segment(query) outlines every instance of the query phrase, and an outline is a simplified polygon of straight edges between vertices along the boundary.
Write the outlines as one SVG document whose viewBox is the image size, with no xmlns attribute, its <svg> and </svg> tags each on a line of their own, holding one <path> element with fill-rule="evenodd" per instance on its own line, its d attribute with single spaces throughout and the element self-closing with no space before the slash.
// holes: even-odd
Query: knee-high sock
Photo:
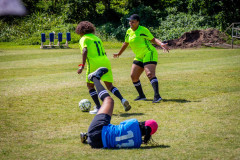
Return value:
<svg viewBox="0 0 240 160">
<path fill-rule="evenodd" d="M 144 93 L 143 92 L 140 80 L 136 82 L 133 82 L 134 85 L 139 94 L 140 97 L 145 97 Z"/>
<path fill-rule="evenodd" d="M 160 94 L 159 93 L 158 81 L 156 77 L 153 77 L 150 81 L 152 85 L 154 92 L 155 97 L 156 96 Z"/>
<path fill-rule="evenodd" d="M 115 87 L 114 86 L 111 90 L 112 93 L 121 100 L 123 99 L 122 95 L 121 94 L 117 88 Z"/>
<path fill-rule="evenodd" d="M 99 80 L 95 77 L 93 77 L 93 80 L 94 84 L 96 87 L 98 94 L 99 97 L 103 102 L 106 97 L 110 96 L 107 91 L 102 85 L 100 82 L 100 80 Z"/>
<path fill-rule="evenodd" d="M 91 89 L 90 91 L 89 89 L 89 93 L 93 100 L 96 105 L 97 109 L 99 109 L 101 107 L 98 97 L 97 91 L 95 89 Z"/>
</svg>

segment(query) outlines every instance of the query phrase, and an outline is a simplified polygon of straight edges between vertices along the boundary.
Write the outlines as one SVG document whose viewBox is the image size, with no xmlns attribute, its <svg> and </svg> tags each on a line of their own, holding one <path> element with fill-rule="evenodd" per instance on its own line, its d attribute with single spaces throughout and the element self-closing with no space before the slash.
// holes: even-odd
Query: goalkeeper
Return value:
<svg viewBox="0 0 240 160">
<path fill-rule="evenodd" d="M 114 104 L 113 100 L 105 89 L 100 82 L 101 77 L 108 73 L 108 68 L 101 67 L 94 72 L 88 75 L 88 79 L 94 82 L 98 93 L 99 98 L 103 101 L 102 105 L 96 116 L 95 116 L 88 129 L 88 133 L 81 133 L 80 136 L 82 143 L 87 143 L 93 148 L 139 148 L 143 142 L 146 144 L 150 141 L 152 135 L 157 131 L 158 127 L 157 122 L 153 120 L 149 120 L 139 123 L 137 119 L 131 119 L 121 122 L 120 125 L 114 125 L 110 124 L 111 118 L 113 112 Z"/>
</svg>

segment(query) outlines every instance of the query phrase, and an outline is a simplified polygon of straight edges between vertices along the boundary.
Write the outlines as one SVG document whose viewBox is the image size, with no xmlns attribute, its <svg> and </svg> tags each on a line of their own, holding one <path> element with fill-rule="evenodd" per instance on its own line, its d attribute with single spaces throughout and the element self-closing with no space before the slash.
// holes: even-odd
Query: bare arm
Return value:
<svg viewBox="0 0 240 160">
<path fill-rule="evenodd" d="M 129 43 L 124 42 L 120 50 L 117 54 L 113 54 L 114 59 L 115 58 L 118 58 L 125 50 L 127 48 L 129 44 Z"/>
<path fill-rule="evenodd" d="M 84 68 L 86 62 L 87 54 L 87 48 L 85 48 L 87 47 L 83 48 L 82 55 L 82 64 L 78 70 L 77 73 L 80 74 L 82 73 L 82 71 Z"/>
<path fill-rule="evenodd" d="M 169 48 L 167 45 L 167 43 L 162 43 L 159 39 L 155 38 L 154 37 L 151 41 L 151 42 L 160 46 L 163 48 L 163 52 L 169 52 L 170 49 Z"/>
</svg>

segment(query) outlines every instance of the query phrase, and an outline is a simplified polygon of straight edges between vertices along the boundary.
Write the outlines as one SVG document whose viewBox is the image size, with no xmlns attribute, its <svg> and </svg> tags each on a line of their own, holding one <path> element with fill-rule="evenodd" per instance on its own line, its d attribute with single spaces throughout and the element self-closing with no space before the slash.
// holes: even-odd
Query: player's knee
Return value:
<svg viewBox="0 0 240 160">
<path fill-rule="evenodd" d="M 91 85 L 87 84 L 87 87 L 89 90 L 94 89 L 94 85 Z"/>
<path fill-rule="evenodd" d="M 149 72 L 146 74 L 149 79 L 151 79 L 156 76 L 150 72 Z"/>
<path fill-rule="evenodd" d="M 133 82 L 138 81 L 138 79 L 135 75 L 131 74 L 131 78 Z"/>
<path fill-rule="evenodd" d="M 105 102 L 106 100 L 109 104 L 110 103 L 114 104 L 114 99 L 113 101 L 112 97 L 109 96 L 105 98 Z"/>
<path fill-rule="evenodd" d="M 114 86 L 113 85 L 110 85 L 106 86 L 109 91 L 111 91 Z"/>
</svg>

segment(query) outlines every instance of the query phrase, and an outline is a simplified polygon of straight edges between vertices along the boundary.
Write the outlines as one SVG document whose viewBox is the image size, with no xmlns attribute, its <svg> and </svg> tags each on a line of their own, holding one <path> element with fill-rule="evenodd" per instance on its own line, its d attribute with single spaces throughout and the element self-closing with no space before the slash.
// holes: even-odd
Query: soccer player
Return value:
<svg viewBox="0 0 240 160">
<path fill-rule="evenodd" d="M 88 80 L 88 75 L 100 67 L 104 67 L 108 68 L 108 73 L 101 77 L 102 81 L 104 81 L 105 84 L 108 90 L 112 92 L 114 95 L 120 99 L 122 104 L 124 107 L 125 111 L 130 111 L 131 107 L 128 101 L 122 97 L 122 96 L 117 88 L 113 86 L 113 78 L 111 69 L 111 65 L 109 60 L 104 49 L 101 39 L 94 35 L 95 29 L 94 25 L 90 22 L 86 21 L 81 21 L 76 28 L 76 33 L 80 35 L 81 37 L 79 42 L 80 44 L 80 48 L 82 52 L 82 64 L 79 65 L 80 67 L 77 71 L 78 74 L 81 74 L 85 66 L 87 60 L 87 65 L 86 78 L 87 86 L 89 90 L 89 93 L 96 105 L 93 110 L 88 113 L 92 114 L 96 114 L 101 106 L 98 97 L 97 93 L 94 87 L 94 83 L 90 80 Z"/>
<path fill-rule="evenodd" d="M 130 28 L 126 31 L 125 41 L 122 46 L 120 50 L 117 54 L 113 54 L 114 58 L 118 58 L 125 50 L 128 46 L 129 44 L 135 55 L 136 55 L 133 62 L 131 72 L 131 78 L 134 85 L 139 95 L 135 100 L 136 101 L 141 100 L 145 100 L 146 98 L 141 85 L 139 78 L 143 72 L 144 70 L 152 85 L 154 92 L 154 96 L 153 103 L 159 102 L 162 99 L 159 93 L 158 82 L 158 80 L 155 74 L 156 72 L 156 67 L 158 59 L 158 54 L 156 49 L 150 42 L 154 43 L 162 47 L 165 53 L 167 51 L 170 49 L 166 46 L 168 45 L 161 42 L 161 41 L 155 38 L 154 37 L 147 28 L 144 27 L 139 25 L 140 21 L 140 17 L 136 14 L 132 14 L 129 19 L 128 17 Z"/>
<path fill-rule="evenodd" d="M 114 125 L 110 124 L 111 118 L 113 112 L 114 104 L 113 100 L 105 89 L 100 82 L 100 77 L 108 72 L 108 68 L 101 67 L 92 73 L 88 76 L 89 80 L 93 81 L 96 87 L 98 94 L 99 98 L 103 100 L 103 104 L 97 114 L 92 121 L 88 129 L 88 133 L 80 133 L 81 143 L 87 143 L 93 148 L 139 148 L 142 143 L 148 143 L 152 135 L 157 131 L 158 127 L 157 122 L 153 120 L 149 120 L 142 122 L 138 122 L 137 119 L 131 119 L 121 122 L 120 125 Z"/>
</svg>

